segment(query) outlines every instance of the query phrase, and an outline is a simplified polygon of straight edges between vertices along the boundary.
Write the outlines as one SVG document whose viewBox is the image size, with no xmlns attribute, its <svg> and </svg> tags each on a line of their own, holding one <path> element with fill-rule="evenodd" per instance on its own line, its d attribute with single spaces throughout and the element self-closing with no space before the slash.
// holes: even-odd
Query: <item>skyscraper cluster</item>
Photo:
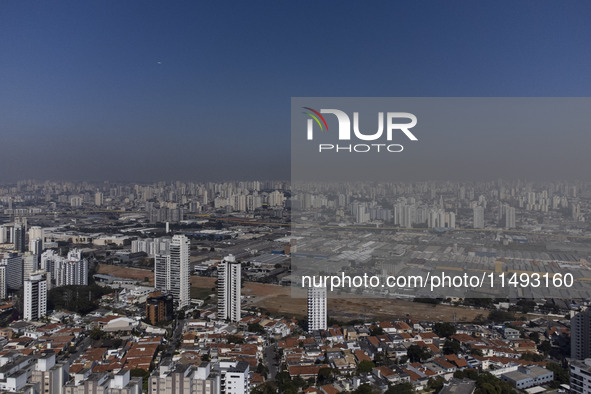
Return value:
<svg viewBox="0 0 591 394">
<path fill-rule="evenodd" d="M 55 250 L 50 249 L 41 254 L 40 265 L 40 269 L 50 274 L 50 281 L 51 285 L 56 287 L 72 285 L 88 285 L 88 261 L 82 257 L 82 252 L 78 249 L 73 249 L 68 252 L 67 257 L 60 256 Z"/>
</svg>

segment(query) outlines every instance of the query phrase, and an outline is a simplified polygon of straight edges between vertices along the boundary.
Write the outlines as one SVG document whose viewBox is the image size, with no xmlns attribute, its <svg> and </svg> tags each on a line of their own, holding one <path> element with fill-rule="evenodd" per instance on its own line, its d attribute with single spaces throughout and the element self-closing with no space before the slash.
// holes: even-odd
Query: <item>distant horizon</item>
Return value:
<svg viewBox="0 0 591 394">
<path fill-rule="evenodd" d="M 178 182 L 183 183 L 223 183 L 246 182 L 284 182 L 291 183 L 292 179 L 243 178 L 245 179 L 227 179 L 191 180 L 174 179 L 150 181 L 122 180 L 89 180 L 47 179 L 42 180 L 30 179 L 21 179 L 13 181 L 0 181 L 0 186 L 16 185 L 21 182 L 49 183 L 81 183 L 98 184 L 102 183 L 125 184 L 154 184 L 163 183 L 170 184 Z M 368 180 L 362 183 L 389 183 L 394 184 L 399 183 L 403 184 L 410 183 L 471 183 L 475 184 L 482 183 L 503 182 L 510 183 L 519 182 L 527 184 L 532 183 L 536 184 L 541 183 L 591 183 L 591 177 L 588 179 L 543 179 L 515 178 L 508 178 L 496 177 L 498 178 L 480 179 L 428 179 L 406 180 Z M 326 182 L 314 181 L 310 181 L 309 184 L 322 183 L 333 184 L 354 184 L 360 182 L 354 181 L 333 181 Z"/>
</svg>

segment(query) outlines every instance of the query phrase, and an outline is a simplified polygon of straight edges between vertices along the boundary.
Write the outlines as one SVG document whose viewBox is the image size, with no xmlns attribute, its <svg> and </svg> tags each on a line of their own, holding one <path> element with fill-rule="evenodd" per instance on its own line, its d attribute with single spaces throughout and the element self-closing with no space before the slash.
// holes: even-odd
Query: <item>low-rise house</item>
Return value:
<svg viewBox="0 0 591 394">
<path fill-rule="evenodd" d="M 553 382 L 554 376 L 553 372 L 544 368 L 536 366 L 520 366 L 516 371 L 508 372 L 501 375 L 500 379 L 510 383 L 516 388 L 520 390 Z"/>
</svg>

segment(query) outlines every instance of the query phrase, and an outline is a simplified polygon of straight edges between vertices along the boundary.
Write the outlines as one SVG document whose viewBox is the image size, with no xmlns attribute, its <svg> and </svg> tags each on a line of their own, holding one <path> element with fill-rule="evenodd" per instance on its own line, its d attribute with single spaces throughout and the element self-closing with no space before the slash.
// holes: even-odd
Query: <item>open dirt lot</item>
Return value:
<svg viewBox="0 0 591 394">
<path fill-rule="evenodd" d="M 355 319 L 361 319 L 386 318 L 390 319 L 410 317 L 420 320 L 439 321 L 453 321 L 455 316 L 455 321 L 472 321 L 480 314 L 487 315 L 488 311 L 442 305 L 432 305 L 400 300 L 361 298 L 333 298 L 329 297 L 328 304 L 329 316 L 338 320 L 347 321 Z M 243 307 L 260 307 L 270 312 L 281 314 L 291 317 L 301 318 L 306 315 L 307 304 L 304 291 L 296 293 L 296 297 L 292 297 L 292 288 L 283 286 L 248 282 L 243 285 L 242 294 L 249 297 Z M 129 268 L 107 265 L 99 265 L 99 273 L 108 273 L 116 276 L 143 280 L 147 276 L 153 283 L 153 272 L 146 270 Z M 191 276 L 191 286 L 197 289 L 210 289 L 214 287 L 216 278 Z"/>
<path fill-rule="evenodd" d="M 366 319 L 385 318 L 389 319 L 411 317 L 418 320 L 443 321 L 453 321 L 455 316 L 456 321 L 472 321 L 480 314 L 487 315 L 486 311 L 443 305 L 433 305 L 417 303 L 403 300 L 397 300 L 366 298 L 333 298 L 329 295 L 328 304 L 329 316 L 335 319 L 345 321 L 357 319 Z M 306 315 L 307 302 L 305 292 L 297 292 L 292 298 L 292 289 L 287 287 L 250 283 L 243 290 L 243 294 L 255 296 L 246 305 L 255 305 L 277 313 L 283 313 L 289 316 L 301 317 Z"/>
<path fill-rule="evenodd" d="M 117 277 L 124 278 L 139 280 L 143 281 L 146 278 L 148 278 L 149 283 L 153 285 L 154 277 L 154 273 L 149 270 L 135 268 L 131 268 L 120 266 L 113 265 L 99 264 L 98 267 L 98 273 L 105 274 L 109 274 Z"/>
<path fill-rule="evenodd" d="M 442 321 L 453 321 L 455 316 L 456 321 L 473 321 L 479 314 L 488 315 L 487 311 L 443 305 L 432 305 L 400 300 L 396 300 L 365 298 L 333 298 L 329 297 L 328 304 L 329 316 L 338 320 L 348 321 L 353 319 L 394 318 L 404 318 L 408 315 L 419 320 Z M 242 289 L 243 296 L 252 296 L 246 302 L 244 307 L 260 307 L 272 312 L 295 317 L 305 317 L 307 305 L 305 291 L 298 291 L 293 298 L 291 287 L 279 286 L 259 283 L 247 282 Z M 214 286 L 215 278 L 192 277 L 192 286 L 210 288 Z"/>
</svg>

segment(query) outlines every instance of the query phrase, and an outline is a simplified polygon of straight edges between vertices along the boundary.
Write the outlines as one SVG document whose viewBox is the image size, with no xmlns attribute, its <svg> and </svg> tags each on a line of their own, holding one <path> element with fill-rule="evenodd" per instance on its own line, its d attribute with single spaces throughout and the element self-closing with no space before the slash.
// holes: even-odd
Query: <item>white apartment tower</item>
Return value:
<svg viewBox="0 0 591 394">
<path fill-rule="evenodd" d="M 217 318 L 221 320 L 228 320 L 236 322 L 241 319 L 240 311 L 241 309 L 241 264 L 237 262 L 235 256 L 230 254 L 221 261 L 218 266 L 218 307 Z"/>
<path fill-rule="evenodd" d="M 176 235 L 172 237 L 168 253 L 155 255 L 155 287 L 160 290 L 171 293 L 173 296 L 178 308 L 180 309 L 190 304 L 190 284 L 189 265 L 190 243 L 189 239 L 183 235 Z"/>
<path fill-rule="evenodd" d="M 224 394 L 237 394 L 248 393 L 250 392 L 249 377 L 249 364 L 245 361 L 222 361 L 219 363 L 220 381 L 220 392 Z"/>
<path fill-rule="evenodd" d="M 38 320 L 47 314 L 47 283 L 45 275 L 40 273 L 31 275 L 29 279 L 24 281 L 24 320 Z"/>
<path fill-rule="evenodd" d="M 310 287 L 308 290 L 307 300 L 308 306 L 308 331 L 311 332 L 318 330 L 327 330 L 327 291 L 326 287 Z"/>
</svg>

